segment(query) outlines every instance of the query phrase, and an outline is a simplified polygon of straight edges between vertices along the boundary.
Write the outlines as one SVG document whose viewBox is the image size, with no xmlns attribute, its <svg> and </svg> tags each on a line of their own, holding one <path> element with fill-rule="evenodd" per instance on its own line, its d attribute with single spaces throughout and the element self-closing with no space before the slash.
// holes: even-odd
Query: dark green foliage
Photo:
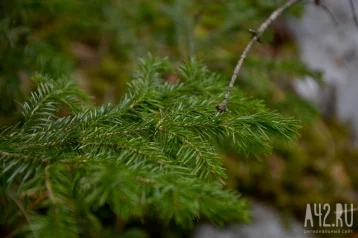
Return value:
<svg viewBox="0 0 358 238">
<path fill-rule="evenodd" d="M 68 237 L 79 234 L 83 237 L 152 237 L 188 237 L 183 228 L 200 216 L 204 222 L 206 216 L 218 223 L 246 219 L 245 202 L 236 200 L 237 195 L 226 191 L 225 187 L 236 188 L 246 196 L 263 200 L 282 211 L 293 211 L 302 216 L 308 203 L 346 201 L 354 192 L 351 184 L 356 185 L 356 154 L 352 154 L 347 134 L 338 123 L 322 120 L 318 109 L 310 103 L 298 97 L 293 87 L 295 80 L 307 76 L 320 80 L 320 74 L 299 62 L 293 37 L 284 23 L 284 17 L 297 13 L 307 4 L 298 4 L 287 12 L 263 35 L 261 44 L 256 44 L 246 60 L 237 81 L 240 91 L 235 89 L 226 115 L 215 115 L 215 105 L 222 100 L 222 94 L 240 54 L 251 37 L 248 28 L 255 29 L 279 5 L 281 1 L 250 0 L 47 0 L 0 0 L 0 125 L 11 125 L 22 118 L 18 125 L 3 130 L 0 139 L 0 237 L 22 237 L 24 232 L 34 237 L 34 230 L 38 237 Z M 168 61 L 149 59 L 142 63 L 126 95 L 116 104 L 125 91 L 137 58 L 145 56 L 148 51 L 162 57 L 167 56 L 176 64 L 193 54 L 212 69 L 225 75 L 224 79 L 207 71 L 204 66 L 191 61 L 173 71 Z M 280 114 L 300 120 L 304 126 L 301 139 L 295 143 L 285 143 L 284 136 L 292 134 L 293 122 L 265 108 L 275 109 Z M 69 79 L 71 77 L 94 98 L 94 104 L 113 103 L 95 108 Z M 35 83 L 29 80 L 36 73 L 49 76 L 34 76 L 38 89 L 22 108 L 20 103 L 34 90 Z M 181 199 L 178 207 L 173 208 L 172 193 Z M 208 194 L 209 190 L 213 193 L 210 201 L 194 194 Z M 263 162 L 241 159 L 245 156 L 263 158 Z M 265 105 L 260 101 L 250 98 L 265 100 Z M 226 165 L 224 170 L 221 161 Z"/>
<path fill-rule="evenodd" d="M 46 77 L 36 76 L 32 79 L 39 84 L 37 91 L 31 94 L 28 101 L 23 104 L 23 114 L 25 119 L 25 123 L 23 126 L 23 130 L 34 131 L 41 129 L 43 125 L 47 123 L 49 119 L 55 115 L 60 105 L 64 105 L 69 107 L 71 111 L 75 112 L 80 109 L 79 99 L 83 99 L 87 96 L 79 90 L 71 81 L 61 78 L 57 80 L 53 80 L 52 84 L 50 79 Z"/>
<path fill-rule="evenodd" d="M 28 79 L 35 73 L 48 74 L 53 78 L 74 73 L 83 73 L 89 91 L 96 96 L 96 102 L 100 104 L 110 101 L 114 102 L 123 94 L 126 82 L 129 81 L 128 73 L 132 71 L 135 60 L 151 52 L 163 57 L 169 56 L 173 60 L 182 60 L 194 55 L 212 65 L 225 65 L 225 74 L 229 75 L 237 58 L 248 38 L 247 28 L 255 28 L 279 3 L 275 1 L 254 0 L 217 0 L 213 1 L 189 0 L 93 0 L 89 1 L 77 0 L 0 0 L 0 120 L 1 126 L 19 118 L 13 117 L 13 112 L 19 109 L 13 99 L 22 102 L 29 91 Z M 108 86 L 116 91 L 113 100 L 109 100 L 105 92 Z M 200 11 L 204 4 L 204 11 Z"/>
<path fill-rule="evenodd" d="M 99 218 L 94 214 L 104 206 L 108 206 L 123 223 L 146 217 L 166 223 L 172 222 L 184 227 L 190 227 L 195 220 L 203 216 L 218 224 L 237 221 L 248 221 L 245 201 L 239 198 L 238 194 L 225 188 L 226 173 L 219 155 L 223 144 L 232 145 L 239 153 L 257 157 L 269 153 L 272 138 L 293 139 L 297 134 L 298 125 L 296 121 L 284 118 L 266 109 L 262 102 L 246 99 L 238 89 L 234 89 L 228 113 L 216 114 L 215 107 L 222 97 L 226 81 L 192 59 L 173 72 L 168 61 L 150 57 L 141 62 L 134 79 L 128 86 L 128 91 L 118 105 L 107 104 L 96 108 L 85 101 L 86 97 L 72 82 L 63 77 L 55 80 L 36 75 L 37 89 L 23 105 L 24 122 L 19 125 L 3 130 L 0 139 L 0 196 L 5 198 L 7 206 L 1 208 L 1 213 L 8 217 L 8 222 L 4 217 L 3 226 L 12 226 L 14 222 L 22 224 L 22 218 L 28 227 L 17 231 L 38 237 L 76 237 L 80 234 L 94 235 L 101 230 Z M 176 74 L 178 80 L 172 84 L 164 79 L 167 73 Z M 60 116 L 58 111 L 63 104 L 71 114 L 67 116 Z M 5 213 L 9 209 L 14 210 L 13 214 Z"/>
</svg>

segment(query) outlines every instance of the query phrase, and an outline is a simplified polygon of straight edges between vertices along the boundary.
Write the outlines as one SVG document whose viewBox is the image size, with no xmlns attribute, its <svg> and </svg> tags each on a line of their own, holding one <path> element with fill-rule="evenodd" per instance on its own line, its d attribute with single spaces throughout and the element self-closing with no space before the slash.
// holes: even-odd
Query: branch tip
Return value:
<svg viewBox="0 0 358 238">
<path fill-rule="evenodd" d="M 227 104 L 230 97 L 231 91 L 234 85 L 240 70 L 242 66 L 244 61 L 252 47 L 256 41 L 260 42 L 260 38 L 261 36 L 264 32 L 278 16 L 280 16 L 283 12 L 296 3 L 303 0 L 288 0 L 285 4 L 278 8 L 274 11 L 271 14 L 260 26 L 257 30 L 249 29 L 249 31 L 252 35 L 253 36 L 245 48 L 239 59 L 235 68 L 228 87 L 227 86 L 226 92 L 224 98 L 222 102 L 216 106 L 216 109 L 218 113 L 226 112 L 227 110 Z"/>
<path fill-rule="evenodd" d="M 226 104 L 228 103 L 223 102 L 219 104 L 216 106 L 216 109 L 218 113 L 222 113 L 227 111 L 227 105 Z"/>
<path fill-rule="evenodd" d="M 248 29 L 249 32 L 252 36 L 252 38 L 257 37 L 257 42 L 261 43 L 261 37 L 259 35 L 257 30 L 252 29 Z"/>
</svg>

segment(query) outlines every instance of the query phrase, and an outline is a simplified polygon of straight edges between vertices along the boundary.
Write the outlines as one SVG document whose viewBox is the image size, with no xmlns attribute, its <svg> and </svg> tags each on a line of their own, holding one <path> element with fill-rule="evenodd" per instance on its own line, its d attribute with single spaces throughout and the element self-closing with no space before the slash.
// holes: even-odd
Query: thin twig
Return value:
<svg viewBox="0 0 358 238">
<path fill-rule="evenodd" d="M 330 9 L 320 1 L 315 1 L 315 5 L 319 7 L 328 14 L 331 18 L 335 25 L 338 25 L 338 22 L 336 18 Z"/>
<path fill-rule="evenodd" d="M 354 0 L 351 0 L 349 1 L 351 9 L 353 15 L 353 19 L 356 26 L 358 29 L 358 19 L 357 14 L 355 9 Z"/>
<path fill-rule="evenodd" d="M 274 11 L 260 26 L 256 31 L 256 32 L 253 37 L 248 44 L 241 55 L 239 60 L 236 66 L 230 82 L 228 87 L 227 88 L 224 99 L 221 103 L 216 106 L 217 112 L 220 113 L 227 111 L 227 105 L 229 97 L 230 97 L 231 91 L 237 78 L 239 72 L 242 66 L 244 61 L 255 42 L 258 41 L 264 32 L 272 22 L 286 10 L 293 5 L 298 2 L 303 0 L 289 0 L 283 5 Z"/>
</svg>

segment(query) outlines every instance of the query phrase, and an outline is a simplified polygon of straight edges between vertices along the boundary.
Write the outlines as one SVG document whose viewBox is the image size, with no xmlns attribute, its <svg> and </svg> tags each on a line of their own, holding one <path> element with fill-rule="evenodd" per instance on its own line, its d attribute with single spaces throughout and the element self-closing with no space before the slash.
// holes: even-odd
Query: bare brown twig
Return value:
<svg viewBox="0 0 358 238">
<path fill-rule="evenodd" d="M 216 106 L 217 112 L 220 113 L 227 111 L 227 104 L 230 97 L 231 91 L 237 78 L 244 61 L 255 42 L 258 41 L 264 32 L 272 22 L 286 10 L 293 5 L 298 2 L 303 0 L 289 0 L 283 5 L 274 11 L 260 26 L 255 32 L 255 33 L 241 55 L 239 60 L 236 66 L 230 82 L 228 87 L 227 87 L 224 99 L 221 103 Z"/>
</svg>

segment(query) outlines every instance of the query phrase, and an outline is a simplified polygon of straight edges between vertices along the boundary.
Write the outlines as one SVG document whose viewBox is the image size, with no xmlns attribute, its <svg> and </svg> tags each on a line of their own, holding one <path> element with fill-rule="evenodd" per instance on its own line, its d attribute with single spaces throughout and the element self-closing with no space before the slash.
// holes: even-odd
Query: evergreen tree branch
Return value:
<svg viewBox="0 0 358 238">
<path fill-rule="evenodd" d="M 116 213 L 122 217 L 126 218 L 144 215 L 146 207 L 150 208 L 150 212 L 160 213 L 159 217 L 163 222 L 168 223 L 174 219 L 178 225 L 190 226 L 195 218 L 204 215 L 215 222 L 220 223 L 232 216 L 236 216 L 240 220 L 245 220 L 248 218 L 243 209 L 247 204 L 238 198 L 238 194 L 234 192 L 222 189 L 222 185 L 215 183 L 205 183 L 193 177 L 189 176 L 183 177 L 175 172 L 165 174 L 152 172 L 141 169 L 129 170 L 121 166 L 102 166 L 89 168 L 88 177 L 85 177 L 81 180 L 82 188 L 89 188 L 90 192 L 86 198 L 86 202 L 97 207 L 101 206 L 108 200 L 113 207 Z M 222 213 L 216 213 L 212 211 L 219 209 Z M 210 203 L 213 207 L 209 208 Z"/>
<path fill-rule="evenodd" d="M 244 61 L 255 42 L 260 40 L 260 38 L 264 32 L 272 22 L 286 10 L 293 5 L 302 0 L 289 0 L 282 6 L 277 9 L 262 23 L 258 29 L 253 32 L 254 34 L 252 38 L 246 47 L 241 55 L 239 60 L 236 66 L 230 82 L 228 87 L 227 87 L 224 99 L 221 103 L 216 106 L 217 112 L 220 113 L 227 111 L 227 107 L 228 101 L 229 100 L 232 89 L 237 78 Z"/>
<path fill-rule="evenodd" d="M 29 226 L 40 237 L 54 237 L 57 233 L 64 237 L 78 237 L 83 219 L 76 219 L 82 205 L 85 212 L 85 219 L 91 224 L 95 224 L 95 215 L 89 212 L 107 204 L 122 220 L 148 217 L 150 212 L 165 222 L 173 221 L 184 226 L 190 226 L 194 219 L 204 216 L 219 224 L 230 221 L 247 220 L 246 206 L 244 201 L 238 198 L 237 193 L 226 190 L 219 182 L 225 183 L 226 174 L 218 151 L 230 144 L 240 153 L 250 156 L 259 156 L 270 152 L 272 139 L 276 137 L 288 140 L 296 138 L 298 126 L 296 121 L 284 118 L 276 113 L 270 111 L 259 101 L 246 99 L 239 90 L 235 88 L 235 99 L 230 105 L 231 113 L 212 115 L 212 107 L 221 97 L 220 90 L 224 85 L 224 79 L 192 59 L 177 69 L 181 81 L 173 84 L 165 82 L 161 77 L 167 68 L 167 61 L 149 57 L 149 60 L 142 60 L 135 79 L 131 82 L 128 92 L 117 106 L 107 104 L 97 108 L 85 104 L 78 106 L 76 87 L 63 87 L 68 81 L 51 81 L 41 82 L 35 94 L 31 96 L 24 108 L 26 118 L 25 127 L 15 126 L 3 130 L 0 134 L 0 176 L 2 189 L 9 187 L 17 188 L 19 194 L 29 201 Z M 56 119 L 55 112 L 60 104 L 67 104 L 72 111 L 71 115 Z M 45 209 L 47 215 L 41 215 L 36 211 L 40 208 Z M 44 88 L 42 83 L 46 83 L 46 91 Z"/>
<path fill-rule="evenodd" d="M 79 236 L 78 222 L 76 220 L 75 214 L 72 210 L 65 206 L 61 204 L 54 204 L 50 206 L 49 210 L 46 215 L 35 215 L 31 216 L 29 224 L 30 224 L 31 228 L 36 235 L 36 237 L 59 237 L 78 238 Z"/>
<path fill-rule="evenodd" d="M 41 129 L 47 123 L 49 119 L 53 117 L 61 104 L 68 106 L 73 111 L 77 111 L 80 107 L 80 101 L 88 97 L 78 88 L 76 84 L 67 79 L 58 80 L 58 81 L 45 77 L 38 75 L 32 79 L 40 83 L 36 91 L 32 93 L 27 102 L 23 103 L 23 114 L 25 118 L 25 122 L 23 126 L 23 130 L 27 130 L 34 131 Z"/>
</svg>

